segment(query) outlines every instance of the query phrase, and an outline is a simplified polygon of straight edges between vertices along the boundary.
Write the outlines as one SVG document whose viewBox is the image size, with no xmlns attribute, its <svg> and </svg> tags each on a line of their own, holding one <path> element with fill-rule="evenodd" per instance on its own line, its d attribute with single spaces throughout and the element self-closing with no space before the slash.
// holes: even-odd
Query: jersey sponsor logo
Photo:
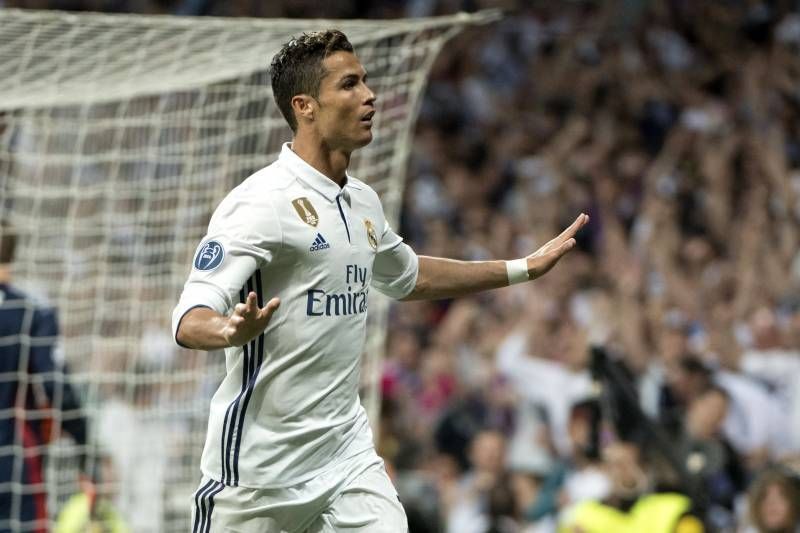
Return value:
<svg viewBox="0 0 800 533">
<path fill-rule="evenodd" d="M 353 263 L 345 266 L 345 281 L 347 288 L 347 292 L 330 292 L 323 289 L 317 288 L 307 290 L 307 316 L 343 316 L 366 313 L 369 293 L 368 274 L 368 268 Z"/>
<path fill-rule="evenodd" d="M 307 316 L 343 316 L 366 313 L 368 300 L 369 288 L 364 287 L 354 291 L 350 286 L 347 293 L 338 293 L 328 292 L 322 289 L 311 289 L 307 290 Z"/>
<path fill-rule="evenodd" d="M 320 233 L 318 233 L 314 241 L 309 249 L 310 252 L 318 251 L 330 248 L 330 245 Z"/>
<path fill-rule="evenodd" d="M 378 244 L 378 240 L 374 225 L 370 219 L 364 219 L 364 223 L 366 228 L 367 236 L 368 241 L 373 250 L 377 251 Z"/>
<path fill-rule="evenodd" d="M 204 271 L 210 271 L 215 269 L 222 263 L 225 254 L 223 246 L 218 241 L 210 240 L 201 247 L 196 256 L 194 262 L 194 266 L 197 270 Z"/>
<path fill-rule="evenodd" d="M 347 292 L 329 292 L 323 289 L 307 289 L 306 294 L 306 316 L 341 316 L 361 314 L 367 312 L 367 302 L 369 298 L 369 284 L 367 278 L 367 267 L 361 267 L 357 265 L 346 265 L 345 270 L 345 282 L 347 286 Z"/>
<path fill-rule="evenodd" d="M 307 197 L 301 197 L 295 199 L 291 202 L 298 215 L 302 221 L 314 227 L 318 226 L 319 220 L 317 212 Z"/>
</svg>

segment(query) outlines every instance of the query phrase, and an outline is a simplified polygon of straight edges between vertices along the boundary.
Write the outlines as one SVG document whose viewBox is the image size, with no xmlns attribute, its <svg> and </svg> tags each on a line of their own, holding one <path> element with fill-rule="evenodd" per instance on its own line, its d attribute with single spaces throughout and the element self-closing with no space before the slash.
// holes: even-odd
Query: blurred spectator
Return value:
<svg viewBox="0 0 800 533">
<path fill-rule="evenodd" d="M 694 513 L 691 500 L 682 494 L 651 492 L 653 483 L 642 460 L 642 453 L 638 446 L 629 442 L 618 442 L 605 447 L 603 451 L 603 463 L 611 481 L 611 490 L 608 496 L 602 500 L 588 500 L 566 508 L 560 521 L 559 533 L 603 533 L 613 531 L 622 531 L 657 533 L 702 533 L 705 529 L 702 523 Z"/>
<path fill-rule="evenodd" d="M 778 405 L 776 412 L 780 413 L 781 423 L 786 430 L 779 440 L 772 441 L 777 456 L 787 456 L 800 453 L 800 348 L 785 337 L 778 323 L 779 318 L 773 310 L 767 307 L 762 307 L 753 314 L 751 321 L 753 340 L 753 346 L 741 355 L 741 368 L 747 374 L 761 379 L 773 389 Z M 792 327 L 797 330 L 798 323 Z M 791 314 L 786 320 L 791 320 Z M 796 310 L 795 316 L 800 315 Z"/>
<path fill-rule="evenodd" d="M 674 433 L 684 419 L 691 423 L 689 418 L 691 407 L 695 402 L 706 405 L 700 395 L 707 399 L 709 390 L 717 387 L 720 396 L 720 400 L 724 437 L 736 453 L 747 459 L 751 468 L 758 468 L 774 455 L 772 448 L 788 440 L 781 417 L 779 403 L 761 384 L 746 376 L 725 370 L 713 371 L 695 356 L 685 355 L 672 365 L 668 375 L 668 385 L 664 392 L 662 408 L 662 423 Z M 706 420 L 706 431 L 716 427 L 716 420 Z"/>
<path fill-rule="evenodd" d="M 748 492 L 748 498 L 750 519 L 755 531 L 759 533 L 795 533 L 800 530 L 800 479 L 797 474 L 782 468 L 773 468 L 764 471 L 756 478 Z"/>
<path fill-rule="evenodd" d="M 600 460 L 599 440 L 600 406 L 598 399 L 581 401 L 572 407 L 569 423 L 569 431 L 571 447 L 571 454 L 561 495 L 558 503 L 563 506 L 577 503 L 587 500 L 603 500 L 610 495 L 612 488 L 612 483 Z"/>
<path fill-rule="evenodd" d="M 175 428 L 174 423 L 156 415 L 159 401 L 168 401 L 162 397 L 164 384 L 145 381 L 144 373 L 138 374 L 134 373 L 132 382 L 111 392 L 104 400 L 96 420 L 98 439 L 109 452 L 109 459 L 113 461 L 115 477 L 119 480 L 119 489 L 116 495 L 117 510 L 134 531 L 155 531 L 160 527 L 167 496 L 164 491 L 153 489 L 169 486 L 166 481 L 169 470 L 169 435 Z M 141 450 L 156 449 L 162 453 L 143 454 Z"/>
<path fill-rule="evenodd" d="M 497 526 L 496 519 L 505 509 L 499 510 L 498 507 L 510 505 L 508 495 L 499 493 L 507 488 L 507 480 L 504 473 L 506 440 L 502 433 L 488 429 L 477 434 L 472 443 L 469 454 L 470 468 L 463 476 L 448 499 L 447 506 L 447 532 L 452 533 L 480 533 Z"/>
<path fill-rule="evenodd" d="M 721 387 L 710 385 L 707 389 L 698 395 L 689 406 L 686 416 L 681 455 L 686 460 L 688 468 L 702 477 L 711 516 L 710 523 L 720 529 L 730 528 L 735 524 L 734 511 L 736 497 L 746 488 L 746 475 L 741 464 L 741 460 L 723 434 L 723 425 L 729 410 L 730 403 L 729 396 Z"/>
<path fill-rule="evenodd" d="M 81 465 L 85 466 L 85 448 L 87 441 L 87 424 L 76 393 L 69 382 L 66 371 L 56 360 L 55 353 L 59 335 L 55 312 L 11 285 L 10 265 L 13 259 L 16 240 L 11 228 L 3 224 L 0 236 L 0 337 L 3 341 L 0 345 L 0 532 L 25 531 L 43 532 L 49 529 L 49 520 L 44 470 L 49 445 L 66 433 L 80 447 Z"/>
<path fill-rule="evenodd" d="M 128 533 L 129 529 L 115 508 L 114 503 L 118 482 L 111 457 L 100 453 L 95 461 L 95 468 L 100 472 L 92 477 L 97 483 L 88 486 L 84 485 L 81 491 L 71 497 L 58 514 L 53 533 Z"/>
</svg>

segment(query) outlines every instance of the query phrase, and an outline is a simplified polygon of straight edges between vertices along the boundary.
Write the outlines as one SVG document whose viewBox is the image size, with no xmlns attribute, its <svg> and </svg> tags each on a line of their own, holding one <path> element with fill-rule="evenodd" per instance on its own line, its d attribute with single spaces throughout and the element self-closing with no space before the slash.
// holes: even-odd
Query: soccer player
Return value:
<svg viewBox="0 0 800 533">
<path fill-rule="evenodd" d="M 344 34 L 333 29 L 292 38 L 275 56 L 271 65 L 272 86 L 277 105 L 294 132 L 293 141 L 284 145 L 277 161 L 249 177 L 220 203 L 196 252 L 191 273 L 173 315 L 173 331 L 179 345 L 201 350 L 225 349 L 227 373 L 211 401 L 208 431 L 201 462 L 202 480 L 193 502 L 193 532 L 406 532 L 405 514 L 373 444 L 370 427 L 358 395 L 360 358 L 364 347 L 368 293 L 372 289 L 402 300 L 450 298 L 537 278 L 549 270 L 575 243 L 573 236 L 589 219 L 582 213 L 566 231 L 529 256 L 515 261 L 468 262 L 417 256 L 386 223 L 378 195 L 367 185 L 346 172 L 352 152 L 370 143 L 376 97 L 366 84 L 367 75 Z"/>
<path fill-rule="evenodd" d="M 44 448 L 63 429 L 80 445 L 85 445 L 87 440 L 87 425 L 74 390 L 66 379 L 65 372 L 55 363 L 53 351 L 58 335 L 56 316 L 53 309 L 42 306 L 11 285 L 10 265 L 14 254 L 15 236 L 5 226 L 0 240 L 0 533 L 16 531 L 43 532 L 48 531 L 47 495 L 44 483 Z M 59 418 L 62 423 L 53 425 Z"/>
</svg>

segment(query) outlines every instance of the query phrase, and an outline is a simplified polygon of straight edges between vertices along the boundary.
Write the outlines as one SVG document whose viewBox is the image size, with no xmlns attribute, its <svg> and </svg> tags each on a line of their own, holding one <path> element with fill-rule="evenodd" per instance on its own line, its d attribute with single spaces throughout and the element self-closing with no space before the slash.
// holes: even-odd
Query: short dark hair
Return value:
<svg viewBox="0 0 800 533">
<path fill-rule="evenodd" d="M 710 380 L 713 372 L 698 356 L 691 354 L 684 354 L 681 358 L 679 363 L 682 370 L 690 374 L 699 376 L 704 378 Z"/>
<path fill-rule="evenodd" d="M 293 131 L 297 131 L 297 121 L 291 105 L 292 98 L 299 94 L 308 94 L 316 98 L 319 93 L 320 84 L 326 73 L 322 64 L 325 58 L 338 51 L 353 52 L 353 47 L 344 34 L 340 30 L 331 29 L 323 31 L 302 34 L 286 43 L 274 57 L 270 66 L 271 82 L 274 98 L 281 112 Z"/>
</svg>

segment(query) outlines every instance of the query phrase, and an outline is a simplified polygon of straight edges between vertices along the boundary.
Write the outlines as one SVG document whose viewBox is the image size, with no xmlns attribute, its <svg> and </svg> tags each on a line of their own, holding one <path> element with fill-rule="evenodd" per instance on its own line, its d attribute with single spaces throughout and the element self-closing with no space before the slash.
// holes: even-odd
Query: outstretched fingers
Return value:
<svg viewBox="0 0 800 533">
<path fill-rule="evenodd" d="M 265 321 L 265 323 L 269 321 L 274 313 L 280 306 L 280 298 L 274 297 L 269 300 L 265 306 L 258 311 L 258 316 L 259 320 Z"/>
<path fill-rule="evenodd" d="M 577 232 L 587 223 L 589 219 L 588 215 L 581 213 L 571 225 L 536 251 L 533 255 L 538 255 L 551 254 L 555 253 L 560 256 L 571 248 L 561 251 L 560 248 L 567 242 L 574 237 Z"/>
<path fill-rule="evenodd" d="M 583 213 L 581 213 L 570 226 L 566 228 L 563 232 L 557 236 L 554 243 L 558 246 L 563 246 L 568 240 L 573 238 L 578 231 L 588 222 L 589 216 Z"/>
<path fill-rule="evenodd" d="M 274 313 L 280 305 L 280 299 L 276 297 L 269 300 L 263 308 L 258 307 L 256 294 L 251 291 L 243 303 L 237 303 L 223 331 L 223 335 L 229 346 L 240 346 L 248 342 L 264 331 Z"/>
<path fill-rule="evenodd" d="M 244 304 L 237 304 L 236 309 L 240 311 L 242 318 L 246 320 L 257 320 L 266 324 L 280 305 L 280 298 L 274 297 L 269 300 L 266 305 L 262 308 L 258 306 L 256 293 L 251 291 L 248 295 Z"/>
<path fill-rule="evenodd" d="M 558 256 L 562 256 L 574 247 L 577 241 L 573 238 L 569 238 L 568 240 L 564 242 L 558 247 L 556 251 Z"/>
<path fill-rule="evenodd" d="M 234 311 L 233 316 L 240 316 L 245 318 L 255 316 L 258 310 L 258 307 L 256 303 L 256 295 L 254 292 L 250 292 L 243 303 L 237 303 L 234 307 Z"/>
<path fill-rule="evenodd" d="M 251 291 L 247 296 L 246 301 L 247 313 L 254 313 L 258 311 L 257 296 L 255 292 Z"/>
</svg>

